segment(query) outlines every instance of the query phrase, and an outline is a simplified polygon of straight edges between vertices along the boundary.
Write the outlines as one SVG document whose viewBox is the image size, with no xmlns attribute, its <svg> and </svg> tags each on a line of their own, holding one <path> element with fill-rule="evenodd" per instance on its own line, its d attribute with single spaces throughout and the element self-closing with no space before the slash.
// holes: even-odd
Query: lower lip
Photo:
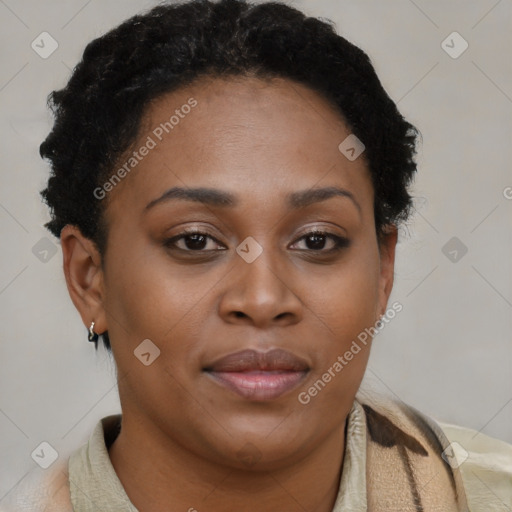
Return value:
<svg viewBox="0 0 512 512">
<path fill-rule="evenodd" d="M 246 399 L 257 401 L 263 401 L 275 399 L 297 387 L 307 374 L 307 371 L 262 371 L 240 372 L 215 372 L 211 371 L 207 373 L 217 382 L 225 386 Z"/>
</svg>

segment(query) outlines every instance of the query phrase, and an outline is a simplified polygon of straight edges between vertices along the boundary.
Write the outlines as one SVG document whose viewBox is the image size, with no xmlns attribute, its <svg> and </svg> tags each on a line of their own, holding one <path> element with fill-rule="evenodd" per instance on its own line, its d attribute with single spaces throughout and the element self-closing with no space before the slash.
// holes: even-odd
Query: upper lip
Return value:
<svg viewBox="0 0 512 512">
<path fill-rule="evenodd" d="M 284 349 L 274 349 L 264 352 L 248 349 L 233 353 L 216 360 L 211 364 L 204 368 L 205 371 L 218 372 L 235 372 L 264 371 L 304 371 L 309 370 L 309 366 L 305 360 Z"/>
</svg>

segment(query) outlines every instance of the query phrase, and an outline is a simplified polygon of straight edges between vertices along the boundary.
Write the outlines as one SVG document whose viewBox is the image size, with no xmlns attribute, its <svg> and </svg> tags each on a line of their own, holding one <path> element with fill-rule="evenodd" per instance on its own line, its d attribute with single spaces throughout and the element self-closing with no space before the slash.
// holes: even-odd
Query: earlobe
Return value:
<svg viewBox="0 0 512 512">
<path fill-rule="evenodd" d="M 61 232 L 61 243 L 63 254 L 63 268 L 69 294 L 85 325 L 88 329 L 91 322 L 95 322 L 95 332 L 102 333 L 107 330 L 106 319 L 104 308 L 104 289 L 103 270 L 101 264 L 101 256 L 94 242 L 88 238 L 84 237 L 76 226 L 66 225 Z"/>
</svg>

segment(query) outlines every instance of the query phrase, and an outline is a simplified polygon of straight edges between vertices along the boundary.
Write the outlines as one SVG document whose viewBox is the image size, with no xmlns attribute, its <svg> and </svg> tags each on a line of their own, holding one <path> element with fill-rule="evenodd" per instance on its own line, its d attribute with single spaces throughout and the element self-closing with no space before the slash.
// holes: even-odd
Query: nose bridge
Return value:
<svg viewBox="0 0 512 512">
<path fill-rule="evenodd" d="M 242 286 L 247 288 L 245 292 L 253 295 L 253 298 L 258 300 L 263 303 L 269 300 L 278 300 L 282 293 L 283 282 L 277 274 L 277 268 L 283 268 L 283 266 L 278 264 L 279 255 L 277 249 L 273 249 L 268 238 L 260 237 L 261 244 L 252 237 L 246 237 L 248 238 L 237 247 L 237 252 L 242 261 L 239 261 L 235 272 L 241 272 Z"/>
<path fill-rule="evenodd" d="M 270 248 L 268 237 L 259 237 L 260 242 L 250 236 L 237 247 L 238 258 L 229 289 L 224 299 L 223 309 L 224 313 L 251 318 L 255 324 L 263 324 L 282 317 L 286 312 L 295 317 L 300 313 L 300 301 L 295 295 L 287 284 L 287 276 L 283 274 L 285 265 L 281 260 L 281 256 L 277 248 Z"/>
</svg>

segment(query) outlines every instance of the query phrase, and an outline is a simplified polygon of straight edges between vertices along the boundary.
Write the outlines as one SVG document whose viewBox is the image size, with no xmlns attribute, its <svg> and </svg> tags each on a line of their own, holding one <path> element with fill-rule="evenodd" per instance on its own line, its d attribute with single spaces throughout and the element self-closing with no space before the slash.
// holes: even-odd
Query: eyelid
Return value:
<svg viewBox="0 0 512 512">
<path fill-rule="evenodd" d="M 340 238 L 346 238 L 346 235 L 342 234 L 335 233 L 332 228 L 320 225 L 316 225 L 312 226 L 309 226 L 300 231 L 298 237 L 302 237 L 306 235 L 316 233 L 329 235 L 336 236 Z"/>
</svg>

